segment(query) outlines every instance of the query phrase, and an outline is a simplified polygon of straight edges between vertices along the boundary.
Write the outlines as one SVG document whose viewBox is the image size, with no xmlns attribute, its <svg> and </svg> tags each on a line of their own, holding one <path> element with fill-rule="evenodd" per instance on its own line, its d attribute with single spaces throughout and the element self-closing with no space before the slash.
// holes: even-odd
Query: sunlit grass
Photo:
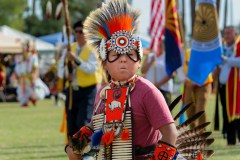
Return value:
<svg viewBox="0 0 240 160">
<path fill-rule="evenodd" d="M 40 160 L 44 159 L 49 160 L 66 160 L 67 158 L 64 152 L 65 135 L 59 131 L 62 119 L 63 111 L 63 106 L 59 107 L 54 106 L 53 100 L 49 99 L 42 101 L 38 102 L 37 107 L 30 106 L 29 108 L 21 108 L 18 103 L 0 103 L 0 160 Z M 232 147 L 227 147 L 225 138 L 223 139 L 220 131 L 214 131 L 212 137 L 216 139 L 214 143 L 210 148 L 215 150 L 215 153 L 211 159 L 212 160 L 233 160 L 240 159 L 240 145 Z M 215 96 L 211 95 L 209 99 L 207 110 L 208 120 L 212 122 L 214 118 L 215 102 Z M 213 131 L 213 123 L 209 128 L 209 130 Z M 179 106 L 173 110 L 175 111 L 179 110 Z M 221 119 L 221 112 L 220 117 Z"/>
<path fill-rule="evenodd" d="M 16 103 L 1 103 L 0 106 L 0 160 L 29 160 L 34 159 L 62 160 L 66 158 L 64 151 L 65 135 L 59 131 L 61 123 L 63 111 L 63 107 L 55 107 L 52 100 L 45 100 L 37 103 L 37 107 L 22 108 Z"/>
</svg>

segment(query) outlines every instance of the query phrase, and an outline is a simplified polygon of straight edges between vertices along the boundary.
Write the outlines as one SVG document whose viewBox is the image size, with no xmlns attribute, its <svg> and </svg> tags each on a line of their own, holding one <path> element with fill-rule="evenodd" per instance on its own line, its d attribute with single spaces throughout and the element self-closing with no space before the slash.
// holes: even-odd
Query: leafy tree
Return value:
<svg viewBox="0 0 240 160">
<path fill-rule="evenodd" d="M 86 18 L 92 10 L 96 9 L 98 4 L 102 1 L 100 0 L 69 0 L 69 7 L 71 19 L 72 23 L 73 23 L 80 19 L 81 18 Z"/>
<path fill-rule="evenodd" d="M 29 16 L 25 18 L 25 20 L 26 26 L 25 31 L 36 36 L 46 35 L 49 34 L 62 31 L 62 28 L 64 24 L 64 14 L 63 11 L 60 20 L 56 20 L 55 17 L 55 13 L 56 7 L 59 2 L 55 0 L 51 0 L 52 4 L 52 15 L 50 19 L 46 19 L 45 12 L 46 14 L 46 6 L 47 0 L 41 0 L 41 4 L 40 9 L 41 9 L 43 14 L 42 17 L 38 17 L 34 15 Z M 91 10 L 96 9 L 97 5 L 99 2 L 99 0 L 70 0 L 68 1 L 69 7 L 69 11 L 71 22 L 72 24 L 78 20 L 87 16 Z"/>
<path fill-rule="evenodd" d="M 41 19 L 38 17 L 34 15 L 32 15 L 25 18 L 25 20 L 26 28 L 25 26 L 24 32 L 26 32 L 36 36 L 39 36 L 48 34 L 57 32 L 62 30 L 62 28 L 63 20 L 58 21 L 54 19 L 48 19 L 50 20 L 45 19 Z"/>
<path fill-rule="evenodd" d="M 21 30 L 24 28 L 25 24 L 23 18 L 22 19 L 24 11 L 27 9 L 27 1 L 20 0 L 22 1 L 16 0 L 0 0 L 0 25 L 7 25 L 16 29 Z"/>
</svg>

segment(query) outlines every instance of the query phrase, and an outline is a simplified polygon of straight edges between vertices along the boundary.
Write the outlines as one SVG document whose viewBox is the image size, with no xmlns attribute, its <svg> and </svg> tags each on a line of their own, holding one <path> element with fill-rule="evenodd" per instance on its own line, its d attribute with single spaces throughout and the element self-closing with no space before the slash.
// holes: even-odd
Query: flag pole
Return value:
<svg viewBox="0 0 240 160">
<path fill-rule="evenodd" d="M 64 17 L 66 29 L 67 37 L 67 41 L 68 43 L 67 48 L 67 52 L 71 52 L 71 26 L 69 14 L 68 5 L 68 0 L 62 0 L 63 5 Z M 71 111 L 72 108 L 72 80 L 69 80 L 69 106 L 68 106 Z M 70 76 L 73 72 L 73 66 L 72 61 L 68 60 L 67 65 L 69 74 Z"/>
</svg>

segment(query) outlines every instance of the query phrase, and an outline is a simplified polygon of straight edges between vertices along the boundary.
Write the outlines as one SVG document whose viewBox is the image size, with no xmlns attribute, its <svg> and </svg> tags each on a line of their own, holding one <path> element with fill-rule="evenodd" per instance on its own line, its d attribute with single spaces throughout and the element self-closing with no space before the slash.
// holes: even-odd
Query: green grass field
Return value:
<svg viewBox="0 0 240 160">
<path fill-rule="evenodd" d="M 49 99 L 43 101 L 39 101 L 36 107 L 23 108 L 19 107 L 18 103 L 0 103 L 0 160 L 42 160 L 40 159 L 49 160 L 66 160 L 67 158 L 64 152 L 65 134 L 59 131 L 61 123 L 63 112 L 63 106 L 59 107 L 55 107 L 53 104 L 53 100 Z M 220 131 L 214 131 L 212 136 L 215 140 L 214 144 L 210 148 L 215 150 L 215 154 L 209 159 L 214 160 L 240 160 L 240 146 L 239 144 L 233 147 L 228 147 L 226 144 L 226 140 L 223 139 Z M 207 111 L 208 116 L 208 120 L 211 121 L 214 119 L 214 111 L 215 107 L 214 102 L 214 96 L 210 96 Z M 209 128 L 209 130 L 213 130 L 213 123 Z M 179 108 L 175 108 L 174 111 L 179 110 Z"/>
</svg>

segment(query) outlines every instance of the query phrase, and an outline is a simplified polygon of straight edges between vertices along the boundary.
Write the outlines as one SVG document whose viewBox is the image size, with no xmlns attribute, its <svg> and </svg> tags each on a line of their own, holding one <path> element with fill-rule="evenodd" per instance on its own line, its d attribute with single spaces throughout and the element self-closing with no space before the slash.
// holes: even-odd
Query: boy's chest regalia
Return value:
<svg viewBox="0 0 240 160">
<path fill-rule="evenodd" d="M 102 130 L 103 134 L 99 152 L 97 157 L 101 159 L 121 159 L 125 160 L 129 159 L 129 160 L 133 159 L 133 144 L 132 115 L 130 101 L 130 92 L 133 88 L 133 85 L 121 86 L 122 87 L 111 85 L 112 86 L 105 90 L 105 98 L 103 99 L 104 105 L 104 113 L 93 116 L 93 126 L 94 132 L 99 132 L 97 131 Z"/>
</svg>

